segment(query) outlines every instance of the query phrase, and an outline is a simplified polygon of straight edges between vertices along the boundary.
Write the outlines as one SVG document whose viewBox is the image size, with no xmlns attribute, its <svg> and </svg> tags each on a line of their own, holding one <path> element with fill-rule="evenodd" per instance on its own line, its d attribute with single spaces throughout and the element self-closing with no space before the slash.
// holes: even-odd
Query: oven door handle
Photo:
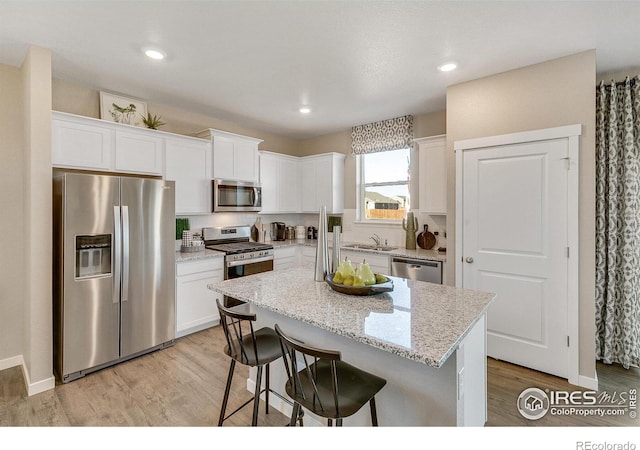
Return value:
<svg viewBox="0 0 640 450">
<path fill-rule="evenodd" d="M 265 256 L 265 257 L 243 260 L 231 261 L 226 263 L 226 267 L 234 267 L 243 265 L 247 265 L 274 260 L 274 256 Z"/>
</svg>

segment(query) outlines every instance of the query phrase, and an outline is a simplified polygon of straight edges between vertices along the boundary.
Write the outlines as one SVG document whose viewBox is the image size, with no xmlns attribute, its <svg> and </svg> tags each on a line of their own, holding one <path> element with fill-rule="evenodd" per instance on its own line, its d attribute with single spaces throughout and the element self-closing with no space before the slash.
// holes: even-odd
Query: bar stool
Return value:
<svg viewBox="0 0 640 450">
<path fill-rule="evenodd" d="M 244 313 L 224 307 L 216 300 L 227 344 L 224 350 L 225 354 L 231 358 L 231 362 L 218 423 L 218 426 L 222 426 L 223 422 L 251 402 L 254 402 L 253 409 L 252 426 L 257 426 L 259 403 L 259 396 L 265 392 L 265 413 L 268 414 L 270 392 L 276 395 L 286 402 L 292 404 L 289 400 L 269 388 L 269 364 L 282 356 L 279 337 L 272 328 L 264 327 L 254 332 L 253 323 L 256 319 L 256 314 Z M 226 409 L 236 362 L 251 367 L 257 367 L 256 383 L 254 397 L 248 400 L 225 418 Z M 266 367 L 265 389 L 261 391 L 262 369 Z"/>
<path fill-rule="evenodd" d="M 351 416 L 358 411 L 368 402 L 370 406 L 372 425 L 378 426 L 375 399 L 375 395 L 386 385 L 386 380 L 382 378 L 357 368 L 341 360 L 341 353 L 337 351 L 314 348 L 284 334 L 276 323 L 275 330 L 280 339 L 288 379 L 284 389 L 294 402 L 290 425 L 294 426 L 302 406 L 317 415 L 327 419 L 329 427 L 336 419 L 336 426 L 342 426 L 343 418 Z"/>
</svg>

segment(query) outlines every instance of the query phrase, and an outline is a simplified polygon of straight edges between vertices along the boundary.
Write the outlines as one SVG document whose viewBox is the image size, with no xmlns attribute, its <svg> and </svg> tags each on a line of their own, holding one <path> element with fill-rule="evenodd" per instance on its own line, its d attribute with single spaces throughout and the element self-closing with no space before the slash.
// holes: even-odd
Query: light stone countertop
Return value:
<svg viewBox="0 0 640 450">
<path fill-rule="evenodd" d="M 226 253 L 212 250 L 206 249 L 204 251 L 196 252 L 186 252 L 176 251 L 175 254 L 176 262 L 191 261 L 200 260 L 202 259 L 224 257 Z"/>
<path fill-rule="evenodd" d="M 349 251 L 392 256 L 398 256 L 416 259 L 425 260 L 446 262 L 447 258 L 446 253 L 441 253 L 436 250 L 427 250 L 418 248 L 415 250 L 406 249 L 401 246 L 394 250 L 388 251 L 380 251 L 372 249 L 351 248 L 346 245 L 358 244 L 354 242 L 342 242 L 341 251 Z M 316 247 L 317 245 L 317 240 L 308 240 L 303 240 L 269 241 L 268 243 L 274 246 L 274 248 L 299 245 Z M 331 249 L 333 243 L 331 237 L 329 237 L 328 245 Z"/>
<path fill-rule="evenodd" d="M 392 292 L 370 296 L 353 296 L 335 292 L 324 282 L 315 282 L 313 267 L 306 266 L 282 271 L 273 271 L 207 285 L 210 289 L 282 315 L 392 353 L 436 368 L 441 367 L 458 346 L 467 333 L 487 309 L 495 294 L 393 277 L 394 288 Z"/>
</svg>

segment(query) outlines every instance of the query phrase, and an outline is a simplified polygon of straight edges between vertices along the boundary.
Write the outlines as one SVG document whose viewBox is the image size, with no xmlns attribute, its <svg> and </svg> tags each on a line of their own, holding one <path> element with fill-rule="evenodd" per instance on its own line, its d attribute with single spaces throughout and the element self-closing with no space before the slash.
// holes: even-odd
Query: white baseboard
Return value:
<svg viewBox="0 0 640 450">
<path fill-rule="evenodd" d="M 275 395 L 271 394 L 269 397 L 269 404 L 286 416 L 291 417 L 293 407 Z M 319 427 L 325 426 L 327 425 L 313 418 L 308 411 L 305 411 L 303 419 L 304 426 Z M 246 381 L 247 390 L 253 394 L 255 391 L 255 381 L 249 378 Z M 260 397 L 264 402 L 264 393 Z"/>
<path fill-rule="evenodd" d="M 598 381 L 597 372 L 593 378 L 580 375 L 579 378 L 578 382 L 578 386 L 586 388 L 592 390 L 597 391 L 598 389 Z"/>
<path fill-rule="evenodd" d="M 13 357 L 1 360 L 0 361 L 0 370 L 3 370 L 17 366 L 23 365 L 24 361 L 22 355 L 18 355 Z"/>
<path fill-rule="evenodd" d="M 22 355 L 12 357 L 0 361 L 0 370 L 4 370 L 12 367 L 21 366 L 22 371 L 28 396 L 31 396 L 55 388 L 55 377 L 52 375 L 51 377 L 32 383 L 31 381 Z"/>
</svg>

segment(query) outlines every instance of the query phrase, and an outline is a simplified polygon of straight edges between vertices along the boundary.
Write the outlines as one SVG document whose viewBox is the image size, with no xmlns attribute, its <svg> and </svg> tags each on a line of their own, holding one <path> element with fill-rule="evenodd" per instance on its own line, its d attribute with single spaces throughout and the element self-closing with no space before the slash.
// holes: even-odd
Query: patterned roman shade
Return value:
<svg viewBox="0 0 640 450">
<path fill-rule="evenodd" d="M 413 144 L 413 117 L 410 115 L 400 117 L 396 118 L 353 127 L 351 132 L 352 140 L 352 154 L 363 154 L 407 148 L 411 148 Z"/>
</svg>

